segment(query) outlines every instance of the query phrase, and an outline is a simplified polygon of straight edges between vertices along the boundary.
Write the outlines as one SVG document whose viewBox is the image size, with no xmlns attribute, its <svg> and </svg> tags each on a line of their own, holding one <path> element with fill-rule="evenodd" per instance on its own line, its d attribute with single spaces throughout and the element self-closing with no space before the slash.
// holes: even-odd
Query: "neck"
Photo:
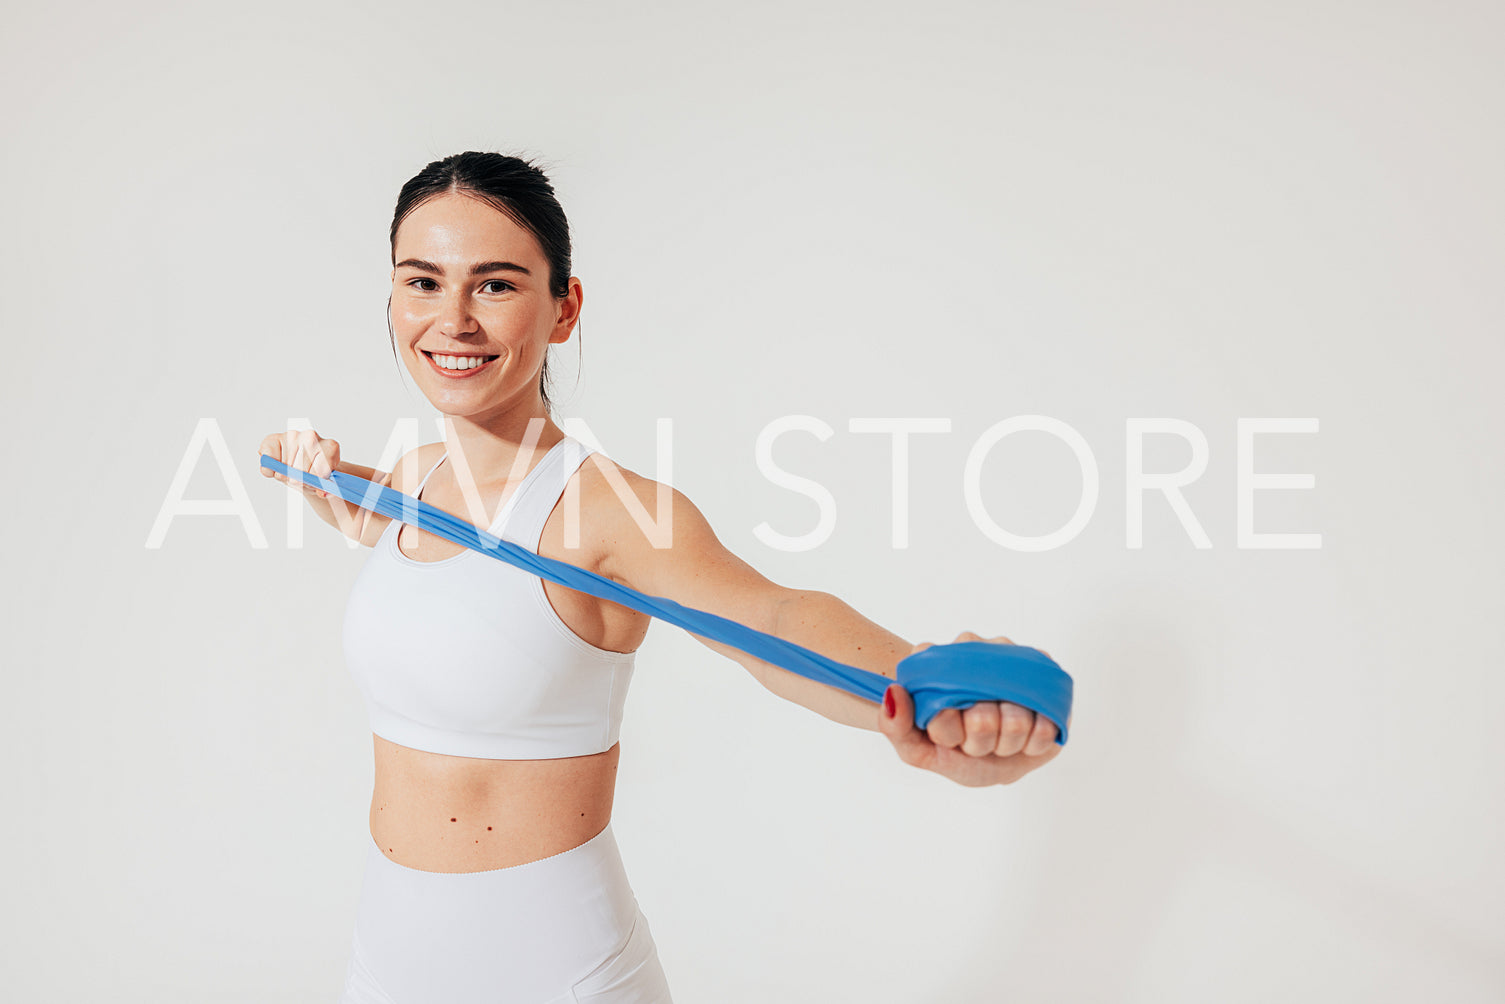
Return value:
<svg viewBox="0 0 1505 1004">
<path fill-rule="evenodd" d="M 542 455 L 564 438 L 564 433 L 543 411 L 540 403 L 532 412 L 519 409 L 511 413 L 481 420 L 447 415 L 443 417 L 444 439 L 452 475 L 463 490 L 468 486 L 481 487 L 519 481 L 542 459 Z"/>
</svg>

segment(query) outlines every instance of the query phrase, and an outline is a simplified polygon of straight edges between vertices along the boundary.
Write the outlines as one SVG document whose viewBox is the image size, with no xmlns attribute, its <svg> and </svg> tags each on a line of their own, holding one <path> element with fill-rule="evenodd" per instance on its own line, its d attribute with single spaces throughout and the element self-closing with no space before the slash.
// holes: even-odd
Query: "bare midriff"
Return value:
<svg viewBox="0 0 1505 1004">
<path fill-rule="evenodd" d="M 375 781 L 370 813 L 370 832 L 380 850 L 393 862 L 418 870 L 457 873 L 494 870 L 532 862 L 576 847 L 602 831 L 610 821 L 620 746 L 587 756 L 537 760 L 492 760 L 445 755 L 404 747 L 374 734 Z"/>
</svg>

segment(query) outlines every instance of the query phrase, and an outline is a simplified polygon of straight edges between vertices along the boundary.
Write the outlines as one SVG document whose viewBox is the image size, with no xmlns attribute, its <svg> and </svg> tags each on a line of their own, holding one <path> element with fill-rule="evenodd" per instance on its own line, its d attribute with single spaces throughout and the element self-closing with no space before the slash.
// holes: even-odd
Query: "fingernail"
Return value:
<svg viewBox="0 0 1505 1004">
<path fill-rule="evenodd" d="M 884 699 L 884 705 L 885 717 L 890 718 L 894 717 L 896 709 L 895 701 L 892 691 L 892 687 L 885 688 Z"/>
</svg>

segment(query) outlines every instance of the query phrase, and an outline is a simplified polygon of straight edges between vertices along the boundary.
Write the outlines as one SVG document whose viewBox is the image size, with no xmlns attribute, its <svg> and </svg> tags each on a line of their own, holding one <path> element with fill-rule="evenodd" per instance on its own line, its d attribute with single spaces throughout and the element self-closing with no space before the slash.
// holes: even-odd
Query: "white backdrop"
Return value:
<svg viewBox="0 0 1505 1004">
<path fill-rule="evenodd" d="M 6 576 L 2 996 L 13 1001 L 333 1002 L 344 970 L 365 847 L 372 764 L 365 713 L 338 646 L 345 596 L 365 557 L 317 521 L 289 522 L 289 490 L 255 474 L 258 440 L 300 417 L 370 465 L 403 418 L 433 440 L 432 410 L 395 367 L 386 339 L 387 231 L 399 186 L 431 159 L 474 148 L 541 158 L 570 217 L 585 294 L 581 342 L 555 349 L 561 415 L 585 422 L 615 460 L 656 477 L 656 422 L 673 421 L 673 483 L 703 508 L 728 546 L 780 583 L 832 592 L 911 641 L 948 641 L 966 629 L 1047 648 L 1077 680 L 1073 736 L 1059 759 L 1013 786 L 971 790 L 903 765 L 880 734 L 845 728 L 768 694 L 737 666 L 662 623 L 649 632 L 627 707 L 614 829 L 679 1004 L 762 1002 L 1498 1001 L 1505 993 L 1501 490 L 1505 75 L 1498 4 L 1246 2 L 1227 4 L 532 4 L 9 4 L 3 38 L 5 240 Z M 1049 415 L 1082 434 L 1101 476 L 1096 506 L 1083 532 L 1049 552 L 1017 552 L 988 538 L 966 505 L 967 453 L 999 421 Z M 991 519 L 1019 534 L 1047 534 L 1071 517 L 1084 483 L 1065 444 L 1037 431 L 1008 437 L 987 454 L 979 490 Z M 1206 434 L 1206 470 L 1183 494 L 1212 547 L 1202 549 L 1161 492 L 1144 495 L 1143 547 L 1128 547 L 1129 421 L 1178 418 Z M 833 434 L 782 436 L 775 460 L 832 492 L 838 523 L 822 545 L 796 554 L 767 546 L 752 528 L 807 533 L 817 506 L 763 477 L 753 452 L 761 429 L 791 414 L 819 418 Z M 1253 437 L 1253 472 L 1312 477 L 1310 488 L 1253 492 L 1255 531 L 1321 534 L 1316 550 L 1239 547 L 1239 419 L 1305 418 L 1319 431 Z M 890 442 L 850 428 L 860 418 L 946 418 L 952 431 L 912 440 L 908 547 L 893 547 Z M 266 547 L 236 515 L 180 515 L 147 543 L 202 419 L 228 444 L 230 479 L 207 449 L 192 467 L 188 499 L 246 499 Z M 1186 439 L 1148 436 L 1144 469 L 1172 474 L 1193 459 Z"/>
</svg>

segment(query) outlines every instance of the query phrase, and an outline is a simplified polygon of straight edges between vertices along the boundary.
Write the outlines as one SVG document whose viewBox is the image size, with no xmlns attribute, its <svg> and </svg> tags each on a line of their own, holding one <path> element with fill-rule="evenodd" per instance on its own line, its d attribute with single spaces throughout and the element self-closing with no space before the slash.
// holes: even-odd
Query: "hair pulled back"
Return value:
<svg viewBox="0 0 1505 1004">
<path fill-rule="evenodd" d="M 567 218 L 544 171 L 530 161 L 494 152 L 467 151 L 431 162 L 403 185 L 398 198 L 390 230 L 392 262 L 395 267 L 395 242 L 401 224 L 408 215 L 427 201 L 451 191 L 472 196 L 496 208 L 535 237 L 549 266 L 548 289 L 555 299 L 566 297 L 571 269 L 571 243 Z M 547 354 L 540 377 L 540 390 L 545 410 L 552 412 L 549 390 L 550 379 Z M 395 335 L 391 330 L 389 313 L 389 329 L 396 358 Z"/>
</svg>

